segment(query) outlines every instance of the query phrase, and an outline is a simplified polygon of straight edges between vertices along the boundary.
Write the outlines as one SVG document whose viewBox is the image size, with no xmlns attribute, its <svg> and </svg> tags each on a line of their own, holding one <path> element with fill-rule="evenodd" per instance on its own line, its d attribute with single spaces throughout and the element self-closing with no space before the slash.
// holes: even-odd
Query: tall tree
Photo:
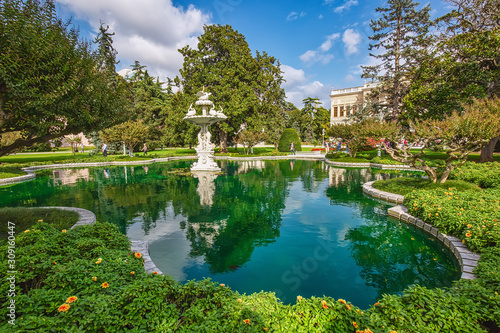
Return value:
<svg viewBox="0 0 500 333">
<path fill-rule="evenodd" d="M 193 96 L 205 86 L 212 95 L 212 99 L 216 106 L 222 107 L 228 119 L 211 126 L 216 133 L 215 137 L 219 138 L 222 152 L 226 150 L 228 139 L 234 139 L 241 126 L 260 118 L 259 111 L 275 112 L 275 109 L 262 109 L 262 103 L 266 104 L 271 99 L 274 103 L 275 96 L 271 96 L 266 92 L 266 88 L 272 87 L 272 94 L 276 93 L 276 82 L 281 83 L 282 79 L 278 61 L 264 53 L 254 58 L 244 36 L 227 25 L 211 25 L 204 27 L 204 32 L 198 39 L 197 49 L 192 49 L 188 46 L 179 50 L 184 57 L 183 67 L 180 71 L 181 77 L 176 80 L 181 86 L 186 96 Z"/>
<path fill-rule="evenodd" d="M 405 100 L 409 118 L 430 118 L 441 119 L 455 111 L 462 111 L 464 105 L 471 104 L 475 98 L 493 98 L 500 95 L 500 1 L 487 0 L 448 0 L 456 7 L 451 12 L 436 21 L 442 29 L 434 48 L 428 50 L 428 57 L 415 72 L 410 92 Z M 499 137 L 493 139 L 481 150 L 481 161 L 493 160 L 493 149 Z"/>
<path fill-rule="evenodd" d="M 376 104 L 381 104 L 386 112 L 386 118 L 397 119 L 402 111 L 402 101 L 408 90 L 412 70 L 418 63 L 422 49 L 426 43 L 426 36 L 431 24 L 429 13 L 430 9 L 429 4 L 420 10 L 416 9 L 419 4 L 411 0 L 387 0 L 387 7 L 379 7 L 375 10 L 382 15 L 379 19 L 371 21 L 370 26 L 375 34 L 369 37 L 375 44 L 370 44 L 369 51 L 376 50 L 381 53 L 369 53 L 376 59 L 378 64 L 373 66 L 362 66 L 363 70 L 362 77 L 371 79 L 379 83 L 378 88 L 374 90 L 380 101 Z"/>
<path fill-rule="evenodd" d="M 79 40 L 78 31 L 69 28 L 71 22 L 63 23 L 57 16 L 53 1 L 29 1 L 13 0 L 0 2 L 0 136 L 18 132 L 21 136 L 8 144 L 0 146 L 0 156 L 13 152 L 24 147 L 58 138 L 65 135 L 101 129 L 112 125 L 121 111 L 123 102 L 121 86 L 114 84 L 116 74 L 100 70 L 101 66 L 96 60 L 97 56 L 88 43 Z"/>
</svg>

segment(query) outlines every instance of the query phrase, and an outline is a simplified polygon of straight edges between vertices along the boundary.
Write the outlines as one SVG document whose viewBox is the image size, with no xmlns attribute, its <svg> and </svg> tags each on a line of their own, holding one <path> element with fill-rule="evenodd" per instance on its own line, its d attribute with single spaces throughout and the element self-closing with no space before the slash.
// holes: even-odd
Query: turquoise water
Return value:
<svg viewBox="0 0 500 333">
<path fill-rule="evenodd" d="M 325 295 L 345 299 L 362 308 L 374 303 L 385 293 L 393 294 L 415 284 L 432 288 L 450 286 L 452 281 L 460 278 L 456 260 L 436 240 L 412 227 L 388 217 L 386 213 L 391 204 L 363 195 L 361 183 L 395 174 L 373 173 L 367 169 L 341 169 L 330 167 L 321 162 L 300 160 L 284 161 L 219 162 L 223 170 L 215 179 L 203 181 L 189 174 L 190 160 L 145 166 L 49 170 L 32 181 L 0 188 L 0 206 L 67 206 L 84 208 L 95 212 L 98 220 L 114 223 L 133 240 L 149 240 L 151 257 L 160 270 L 182 282 L 207 277 L 243 293 L 272 291 L 286 303 L 294 303 L 297 295 L 305 297 Z"/>
</svg>

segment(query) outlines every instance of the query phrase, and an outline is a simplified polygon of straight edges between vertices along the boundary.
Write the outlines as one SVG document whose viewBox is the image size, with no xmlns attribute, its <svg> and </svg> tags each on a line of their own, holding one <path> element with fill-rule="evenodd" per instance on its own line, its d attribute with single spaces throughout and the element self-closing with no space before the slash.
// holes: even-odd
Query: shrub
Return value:
<svg viewBox="0 0 500 333">
<path fill-rule="evenodd" d="M 480 163 L 470 162 L 466 162 L 464 165 L 454 170 L 449 178 L 462 180 L 474 183 L 478 185 L 483 188 L 487 188 L 500 187 L 500 163 L 496 162 Z"/>
<path fill-rule="evenodd" d="M 283 131 L 283 132 L 279 141 L 278 146 L 278 151 L 283 152 L 288 152 L 290 151 L 289 147 L 291 142 L 293 141 L 294 142 L 295 150 L 298 151 L 302 151 L 300 139 L 296 130 L 292 128 L 288 128 Z"/>
</svg>

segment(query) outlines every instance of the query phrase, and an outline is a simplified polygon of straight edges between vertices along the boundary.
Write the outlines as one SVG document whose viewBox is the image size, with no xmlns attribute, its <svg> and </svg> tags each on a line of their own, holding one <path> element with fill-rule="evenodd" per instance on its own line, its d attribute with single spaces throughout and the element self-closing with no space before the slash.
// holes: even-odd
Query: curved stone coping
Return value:
<svg viewBox="0 0 500 333">
<path fill-rule="evenodd" d="M 334 165 L 332 166 L 347 167 L 370 168 L 375 168 L 385 170 L 401 170 L 412 171 L 423 172 L 422 170 L 411 168 L 410 166 L 406 165 L 391 165 L 375 163 L 367 162 L 369 163 L 358 163 L 338 162 L 326 160 L 327 164 Z"/>
<path fill-rule="evenodd" d="M 158 274 L 163 274 L 156 266 L 152 260 L 149 254 L 149 241 L 131 241 L 131 251 L 133 252 L 137 252 L 141 253 L 144 260 L 144 267 L 147 272 L 151 273 L 155 272 Z"/>
<path fill-rule="evenodd" d="M 409 214 L 407 209 L 404 205 L 399 205 L 388 209 L 388 215 L 413 225 L 431 235 L 441 242 L 453 253 L 460 265 L 461 274 L 461 278 L 471 280 L 476 278 L 474 271 L 480 259 L 480 255 L 469 250 L 460 239 L 439 232 L 439 230 L 430 224 Z M 369 195 L 392 202 L 402 203 L 404 199 L 404 196 L 378 190 L 372 187 L 373 181 L 363 184 L 363 191 Z"/>
<path fill-rule="evenodd" d="M 77 226 L 86 225 L 90 225 L 96 222 L 96 217 L 94 213 L 90 211 L 85 209 L 72 207 L 52 206 L 46 206 L 42 207 L 38 207 L 36 208 L 53 209 L 57 209 L 69 211 L 74 211 L 78 213 L 79 215 L 79 220 L 70 228 L 72 229 Z"/>
<path fill-rule="evenodd" d="M 376 198 L 382 199 L 388 201 L 397 203 L 402 204 L 404 200 L 404 196 L 383 191 L 374 188 L 372 185 L 375 181 L 371 181 L 371 182 L 364 183 L 362 186 L 363 190 L 363 192 Z"/>
</svg>

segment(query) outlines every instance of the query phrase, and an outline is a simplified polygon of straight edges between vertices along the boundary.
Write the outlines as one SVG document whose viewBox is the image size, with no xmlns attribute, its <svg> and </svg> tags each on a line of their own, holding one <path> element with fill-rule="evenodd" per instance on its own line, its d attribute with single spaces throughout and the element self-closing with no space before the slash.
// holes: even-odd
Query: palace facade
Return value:
<svg viewBox="0 0 500 333">
<path fill-rule="evenodd" d="M 368 95 L 373 88 L 378 84 L 374 83 L 366 83 L 362 86 L 335 90 L 332 88 L 330 96 L 331 98 L 331 107 L 330 124 L 336 124 L 345 120 L 349 114 L 351 114 L 364 106 L 367 102 Z"/>
</svg>

